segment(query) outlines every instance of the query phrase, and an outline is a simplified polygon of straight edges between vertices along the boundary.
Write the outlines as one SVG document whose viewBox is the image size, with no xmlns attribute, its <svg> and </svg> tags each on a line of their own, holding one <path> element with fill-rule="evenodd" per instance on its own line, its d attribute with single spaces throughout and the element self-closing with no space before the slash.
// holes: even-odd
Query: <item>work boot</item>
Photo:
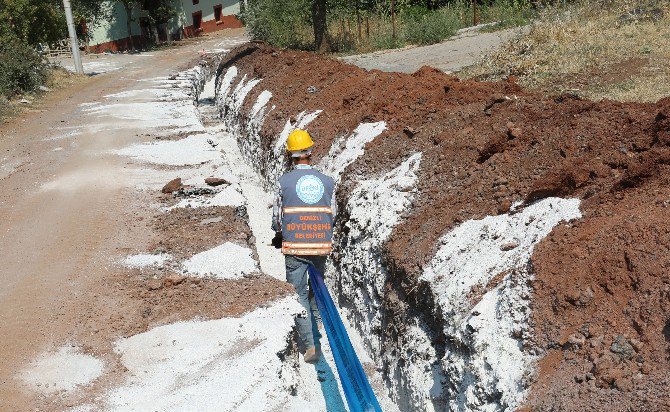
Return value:
<svg viewBox="0 0 670 412">
<path fill-rule="evenodd" d="M 305 362 L 310 363 L 317 363 L 320 357 L 320 354 L 315 347 L 311 347 L 306 350 L 303 358 Z"/>
<path fill-rule="evenodd" d="M 322 322 L 319 320 L 315 322 L 316 327 L 314 333 L 314 338 L 320 340 L 323 336 L 322 332 L 324 331 L 324 327 Z"/>
</svg>

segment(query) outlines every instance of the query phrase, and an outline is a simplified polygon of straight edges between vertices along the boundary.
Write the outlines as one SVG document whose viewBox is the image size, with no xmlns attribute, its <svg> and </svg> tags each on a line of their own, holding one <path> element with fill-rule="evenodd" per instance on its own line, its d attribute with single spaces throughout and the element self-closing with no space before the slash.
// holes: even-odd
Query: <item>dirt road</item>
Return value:
<svg viewBox="0 0 670 412">
<path fill-rule="evenodd" d="M 476 31 L 467 31 L 441 43 L 427 46 L 405 48 L 393 50 L 387 50 L 366 54 L 348 56 L 340 59 L 345 62 L 356 65 L 368 70 L 376 69 L 389 72 L 413 73 L 423 66 L 431 66 L 447 73 L 456 72 L 467 66 L 474 64 L 487 51 L 495 48 L 514 37 L 522 29 L 516 28 L 489 33 Z"/>
<path fill-rule="evenodd" d="M 125 118 L 92 116 L 87 109 L 107 95 L 119 93 L 117 103 L 126 102 L 143 79 L 168 75 L 178 68 L 193 65 L 202 49 L 220 49 L 228 44 L 243 41 L 242 32 L 223 33 L 175 48 L 141 55 L 109 57 L 113 70 L 84 79 L 76 86 L 49 95 L 39 108 L 0 128 L 0 249 L 3 259 L 0 275 L 0 332 L 3 342 L 0 357 L 0 410 L 31 410 L 44 407 L 44 399 L 25 389 L 14 377 L 37 354 L 69 340 L 81 332 L 79 321 L 90 307 L 84 303 L 96 299 L 112 313 L 119 310 L 103 299 L 111 284 L 102 281 L 113 271 L 113 261 L 127 251 L 146 249 L 151 232 L 143 222 L 150 213 L 141 194 L 127 189 L 148 177 L 125 165 L 127 161 L 109 152 L 130 143 L 148 139 L 145 135 L 148 120 L 139 115 Z M 167 121 L 166 127 L 180 127 Z"/>
</svg>

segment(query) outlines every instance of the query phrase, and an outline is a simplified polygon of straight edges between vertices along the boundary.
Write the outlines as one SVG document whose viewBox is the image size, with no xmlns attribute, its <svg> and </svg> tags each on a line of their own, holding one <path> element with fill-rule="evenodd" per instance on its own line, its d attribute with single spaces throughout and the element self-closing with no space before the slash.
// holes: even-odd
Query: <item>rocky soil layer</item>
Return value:
<svg viewBox="0 0 670 412">
<path fill-rule="evenodd" d="M 226 127 L 237 134 L 242 151 L 270 187 L 286 167 L 282 144 L 291 129 L 305 126 L 316 139 L 314 157 L 321 168 L 339 178 L 338 199 L 340 209 L 331 281 L 347 314 L 363 336 L 398 405 L 404 410 L 491 410 L 525 408 L 543 410 L 661 410 L 667 408 L 670 337 L 670 226 L 667 221 L 670 198 L 670 97 L 653 104 L 593 102 L 566 95 L 548 97 L 524 91 L 511 79 L 497 83 L 468 82 L 426 67 L 411 75 L 365 70 L 308 53 L 275 50 L 260 44 L 248 44 L 232 51 L 217 67 L 217 104 Z"/>
</svg>

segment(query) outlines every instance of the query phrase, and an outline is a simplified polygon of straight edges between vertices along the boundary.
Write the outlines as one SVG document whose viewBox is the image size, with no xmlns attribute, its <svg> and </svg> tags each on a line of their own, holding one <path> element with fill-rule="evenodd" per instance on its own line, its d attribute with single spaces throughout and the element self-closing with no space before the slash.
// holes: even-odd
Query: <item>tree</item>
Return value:
<svg viewBox="0 0 670 412">
<path fill-rule="evenodd" d="M 0 0 L 0 31 L 4 36 L 11 35 L 34 47 L 40 44 L 52 44 L 67 37 L 67 28 L 63 11 L 63 5 L 62 0 Z M 106 0 L 72 0 L 73 12 L 77 21 L 85 20 L 90 21 L 105 13 Z"/>
<path fill-rule="evenodd" d="M 142 6 L 143 10 L 147 12 L 148 17 L 151 23 L 153 35 L 156 43 L 159 43 L 158 27 L 166 25 L 173 18 L 178 16 L 178 12 L 174 4 L 175 4 L 173 0 L 143 0 Z M 170 43 L 170 34 L 168 33 L 167 38 Z"/>
<path fill-rule="evenodd" d="M 75 21 L 79 22 L 82 21 L 91 22 L 97 19 L 102 19 L 109 18 L 110 12 L 110 5 L 108 0 L 71 0 Z"/>
<path fill-rule="evenodd" d="M 44 57 L 36 51 L 43 45 L 53 44 L 67 37 L 67 27 L 62 7 L 62 0 L 0 0 L 0 95 L 10 97 L 33 90 L 43 83 L 49 71 L 49 67 Z M 73 12 L 79 20 L 83 18 L 92 18 L 103 11 L 106 0 L 72 0 Z"/>
<path fill-rule="evenodd" d="M 132 36 L 132 22 L 134 21 L 133 16 L 133 11 L 142 7 L 141 0 L 115 0 L 122 5 L 126 13 L 126 24 L 127 32 L 130 44 L 131 50 L 135 51 L 136 49 L 133 37 Z"/>
<path fill-rule="evenodd" d="M 331 49 L 328 37 L 327 26 L 327 7 L 326 0 L 312 0 L 312 19 L 314 35 L 314 49 L 320 52 L 325 52 Z"/>
<path fill-rule="evenodd" d="M 3 36 L 11 36 L 32 46 L 36 46 L 42 43 L 52 43 L 66 37 L 66 27 L 64 14 L 61 12 L 59 0 L 0 0 L 0 30 Z"/>
</svg>

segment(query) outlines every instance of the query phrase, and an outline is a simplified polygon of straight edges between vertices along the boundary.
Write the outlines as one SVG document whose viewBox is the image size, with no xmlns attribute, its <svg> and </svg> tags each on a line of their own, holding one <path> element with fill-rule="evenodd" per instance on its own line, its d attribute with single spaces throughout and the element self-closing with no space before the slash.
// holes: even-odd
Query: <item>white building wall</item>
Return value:
<svg viewBox="0 0 670 412">
<path fill-rule="evenodd" d="M 168 23 L 168 29 L 170 33 L 176 33 L 181 28 L 193 25 L 193 13 L 202 12 L 202 22 L 214 20 L 214 6 L 222 5 L 222 16 L 237 15 L 240 11 L 240 0 L 199 0 L 198 4 L 193 4 L 193 0 L 174 0 L 179 14 Z M 126 13 L 122 5 L 114 0 L 106 0 L 109 11 L 109 18 L 88 22 L 89 39 L 88 46 L 94 46 L 127 38 Z M 139 23 L 140 17 L 146 15 L 136 8 L 133 12 L 133 20 L 131 24 L 132 36 L 141 35 L 141 29 Z"/>
<path fill-rule="evenodd" d="M 198 11 L 202 11 L 202 22 L 209 21 L 214 19 L 214 6 L 221 5 L 222 7 L 222 16 L 233 15 L 239 14 L 240 8 L 239 0 L 199 0 L 199 4 L 193 4 L 193 0 L 182 0 L 185 19 L 185 26 L 189 26 L 193 25 L 193 20 L 192 15 Z"/>
</svg>

